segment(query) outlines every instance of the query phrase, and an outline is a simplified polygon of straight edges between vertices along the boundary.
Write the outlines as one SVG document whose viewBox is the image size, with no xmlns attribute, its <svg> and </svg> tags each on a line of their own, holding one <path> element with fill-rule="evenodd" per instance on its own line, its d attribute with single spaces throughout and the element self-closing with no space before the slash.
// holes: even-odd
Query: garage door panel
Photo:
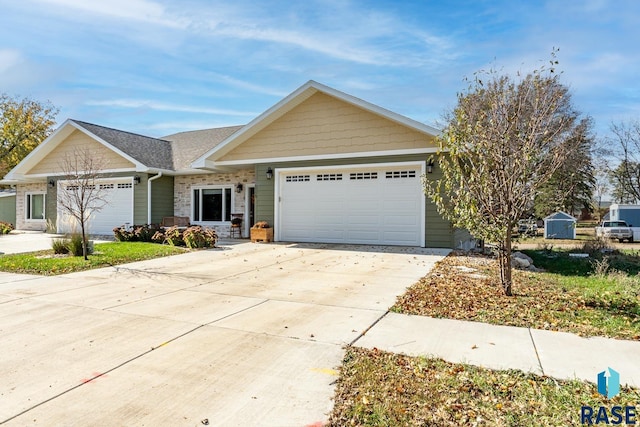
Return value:
<svg viewBox="0 0 640 427">
<path fill-rule="evenodd" d="M 301 172 L 281 172 L 278 183 L 280 191 L 279 220 L 279 240 L 288 241 L 342 243 L 382 244 L 420 246 L 423 215 L 423 200 L 419 166 L 388 166 L 384 165 L 365 167 L 354 165 L 353 169 L 306 170 Z"/>
<path fill-rule="evenodd" d="M 100 182 L 101 197 L 107 202 L 99 211 L 90 212 L 88 225 L 90 234 L 112 234 L 114 228 L 118 226 L 128 224 L 132 225 L 133 217 L 133 186 L 130 179 L 125 179 L 115 180 L 109 181 L 105 180 Z M 59 209 L 57 229 L 61 233 L 70 233 L 79 231 L 79 225 L 76 220 L 72 218 L 65 212 Z M 60 196 L 65 191 L 68 183 L 60 180 L 58 190 Z"/>
</svg>

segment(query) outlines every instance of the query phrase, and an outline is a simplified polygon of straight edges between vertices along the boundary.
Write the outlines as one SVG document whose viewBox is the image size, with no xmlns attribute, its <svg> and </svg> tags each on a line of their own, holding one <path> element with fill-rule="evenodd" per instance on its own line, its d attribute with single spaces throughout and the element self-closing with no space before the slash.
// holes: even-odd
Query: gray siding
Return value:
<svg viewBox="0 0 640 427">
<path fill-rule="evenodd" d="M 16 222 L 16 194 L 10 195 L 3 195 L 0 199 L 0 221 L 6 222 L 12 224 L 15 228 Z"/>
<path fill-rule="evenodd" d="M 59 177 L 47 177 L 47 187 L 45 212 L 45 216 L 47 219 L 47 232 L 52 233 L 57 232 L 56 226 L 57 220 L 57 180 L 63 180 Z M 49 186 L 48 183 L 52 179 L 54 183 L 53 187 Z"/>
<path fill-rule="evenodd" d="M 573 239 L 573 230 L 575 226 L 575 221 L 565 220 L 547 220 L 545 225 L 546 227 L 545 234 L 546 238 L 551 239 Z"/>
<path fill-rule="evenodd" d="M 271 165 L 257 165 L 255 171 L 256 175 L 255 198 L 255 221 L 267 221 L 272 227 L 274 224 L 274 198 L 275 176 L 270 180 L 266 180 L 266 172 L 269 167 L 275 168 Z"/>
<path fill-rule="evenodd" d="M 152 215 L 151 222 L 157 224 L 162 222 L 163 217 L 172 216 L 174 215 L 174 178 L 171 176 L 164 176 L 151 182 L 152 188 Z"/>
<path fill-rule="evenodd" d="M 270 180 L 266 180 L 266 172 L 269 166 L 275 171 L 276 168 L 308 167 L 321 166 L 333 166 L 353 164 L 384 163 L 396 162 L 427 161 L 430 155 L 405 155 L 403 156 L 393 156 L 323 160 L 264 164 L 256 165 L 256 221 L 266 221 L 273 226 L 274 222 L 274 196 L 275 176 Z M 435 247 L 450 248 L 454 247 L 454 231 L 449 222 L 438 213 L 435 204 L 426 196 L 426 216 L 425 239 L 426 247 Z M 427 174 L 427 178 L 431 180 L 441 177 L 436 165 L 432 174 Z"/>
<path fill-rule="evenodd" d="M 149 175 L 142 173 L 135 174 L 141 178 L 141 182 L 134 186 L 134 206 L 133 225 L 142 225 L 148 223 L 148 198 L 147 183 Z"/>
</svg>

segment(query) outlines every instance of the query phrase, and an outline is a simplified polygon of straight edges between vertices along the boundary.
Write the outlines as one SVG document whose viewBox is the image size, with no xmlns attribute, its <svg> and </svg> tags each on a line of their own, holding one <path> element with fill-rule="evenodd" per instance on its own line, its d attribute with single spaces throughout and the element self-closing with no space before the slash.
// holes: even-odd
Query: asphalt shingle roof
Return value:
<svg viewBox="0 0 640 427">
<path fill-rule="evenodd" d="M 139 162 L 147 167 L 168 170 L 182 170 L 190 168 L 189 164 L 244 126 L 237 126 L 182 132 L 174 134 L 161 138 L 154 138 L 76 120 L 72 120 L 73 122 Z"/>
<path fill-rule="evenodd" d="M 173 163 L 175 170 L 180 170 L 189 168 L 191 163 L 216 146 L 243 127 L 244 126 L 229 126 L 231 127 L 214 128 L 202 130 L 190 131 L 182 132 L 162 137 L 162 139 L 170 141 L 172 145 Z"/>
</svg>

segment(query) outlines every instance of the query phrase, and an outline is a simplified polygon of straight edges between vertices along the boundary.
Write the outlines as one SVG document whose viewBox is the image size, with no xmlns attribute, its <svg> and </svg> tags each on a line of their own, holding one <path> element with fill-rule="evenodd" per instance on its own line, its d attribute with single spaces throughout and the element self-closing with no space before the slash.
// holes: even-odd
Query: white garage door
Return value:
<svg viewBox="0 0 640 427">
<path fill-rule="evenodd" d="M 419 246 L 424 245 L 424 202 L 421 184 L 422 169 L 420 163 L 410 165 L 338 168 L 332 169 L 284 170 L 279 173 L 278 194 L 279 198 L 277 232 L 280 241 L 305 242 L 343 243 Z"/>
<path fill-rule="evenodd" d="M 93 212 L 90 217 L 89 224 L 89 233 L 107 235 L 113 234 L 113 228 L 126 224 L 133 225 L 133 184 L 131 178 L 101 180 L 97 182 L 107 203 L 100 211 Z M 58 214 L 57 225 L 58 233 L 80 232 L 80 227 L 76 220 L 69 216 L 69 214 L 61 210 L 58 203 Z M 60 198 L 63 191 L 67 191 L 70 184 L 66 181 L 59 181 L 58 186 L 58 193 Z"/>
</svg>

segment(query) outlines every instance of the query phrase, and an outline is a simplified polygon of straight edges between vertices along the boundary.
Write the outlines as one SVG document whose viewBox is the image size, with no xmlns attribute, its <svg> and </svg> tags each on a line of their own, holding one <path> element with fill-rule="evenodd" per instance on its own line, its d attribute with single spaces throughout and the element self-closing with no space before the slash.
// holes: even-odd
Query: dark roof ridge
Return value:
<svg viewBox="0 0 640 427">
<path fill-rule="evenodd" d="M 208 131 L 220 129 L 237 128 L 241 128 L 245 126 L 245 124 L 241 124 L 243 125 L 231 125 L 225 126 L 215 127 L 200 129 L 196 129 L 183 131 L 175 132 L 171 134 L 158 138 L 162 140 L 164 139 L 162 138 L 179 134 L 193 133 L 198 132 Z"/>
<path fill-rule="evenodd" d="M 82 125 L 83 124 L 94 126 L 123 133 L 146 138 L 153 139 L 161 141 L 170 142 L 170 141 L 159 138 L 149 136 L 138 133 L 128 131 L 107 126 L 97 124 L 79 120 L 73 119 L 68 119 L 71 121 Z"/>
</svg>

